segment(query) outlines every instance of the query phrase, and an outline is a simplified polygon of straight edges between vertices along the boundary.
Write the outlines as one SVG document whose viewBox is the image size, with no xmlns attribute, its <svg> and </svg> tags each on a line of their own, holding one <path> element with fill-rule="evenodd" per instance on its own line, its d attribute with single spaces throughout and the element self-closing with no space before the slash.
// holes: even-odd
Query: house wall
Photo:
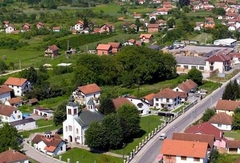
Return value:
<svg viewBox="0 0 240 163">
<path fill-rule="evenodd" d="M 16 125 L 15 128 L 18 130 L 31 130 L 37 128 L 35 120 L 34 122 L 25 123 L 25 124 Z"/>
<path fill-rule="evenodd" d="M 227 114 L 231 116 L 233 116 L 234 112 L 235 111 L 231 111 L 221 110 L 216 110 L 216 112 L 217 114 L 222 112 Z"/>
<path fill-rule="evenodd" d="M 14 32 L 14 28 L 10 26 L 8 26 L 5 30 L 6 33 L 10 33 Z"/>
<path fill-rule="evenodd" d="M 232 148 L 233 149 L 238 150 L 236 152 L 232 152 L 231 149 L 231 148 L 227 148 L 227 153 L 234 154 L 240 154 L 240 148 Z"/>
<path fill-rule="evenodd" d="M 34 148 L 37 150 L 42 152 L 45 153 L 44 147 L 45 149 L 46 145 L 43 141 L 41 141 L 39 142 L 34 144 Z"/>
<path fill-rule="evenodd" d="M 226 148 L 226 142 L 225 141 L 221 139 L 222 140 L 215 140 L 214 142 L 214 146 L 218 147 L 217 148 L 221 147 Z"/>
<path fill-rule="evenodd" d="M 15 97 L 16 96 L 22 96 L 26 93 L 30 91 L 31 91 L 31 84 L 29 82 L 25 82 L 20 88 L 20 86 L 8 85 L 8 87 L 13 89 Z"/>
<path fill-rule="evenodd" d="M 193 68 L 195 68 L 201 71 L 207 70 L 206 65 L 196 65 L 182 64 L 177 63 L 177 67 L 179 67 L 184 68 L 189 70 Z"/>
<path fill-rule="evenodd" d="M 22 102 L 18 103 L 17 103 L 13 105 L 10 104 L 9 101 L 7 101 L 3 104 L 10 106 L 14 106 L 12 107 L 19 108 L 17 107 L 22 106 Z"/>
<path fill-rule="evenodd" d="M 117 53 L 120 49 L 121 48 L 112 48 L 112 53 Z"/>
<path fill-rule="evenodd" d="M 216 69 L 220 72 L 218 73 L 223 73 L 224 71 L 224 67 L 223 62 L 214 62 L 212 66 L 213 66 L 213 70 L 217 70 Z M 207 71 L 211 71 L 210 66 L 211 65 L 208 60 L 207 62 L 206 60 L 206 69 Z"/>
<path fill-rule="evenodd" d="M 232 127 L 231 125 L 219 124 L 211 123 L 211 124 L 221 130 L 227 131 L 231 131 Z"/>
<path fill-rule="evenodd" d="M 3 103 L 11 98 L 11 96 L 10 92 L 8 92 L 6 93 L 0 94 L 0 103 Z"/>
<path fill-rule="evenodd" d="M 195 158 L 191 157 L 187 157 L 186 160 L 182 160 L 181 157 L 182 156 L 176 156 L 176 163 L 196 163 L 194 162 L 199 163 L 207 163 L 207 151 L 206 154 L 205 158 L 200 158 L 200 160 L 198 161 L 193 159 Z"/>
<path fill-rule="evenodd" d="M 48 155 L 55 156 L 63 153 L 66 152 L 66 143 L 63 141 L 62 141 L 55 150 L 54 152 L 47 152 L 46 150 L 46 154 Z M 62 146 L 62 151 L 61 149 Z"/>
<path fill-rule="evenodd" d="M 22 113 L 18 110 L 17 110 L 14 112 L 9 116 L 4 115 L 0 115 L 0 118 L 2 122 L 12 122 L 17 121 L 22 119 Z"/>
<path fill-rule="evenodd" d="M 97 54 L 100 55 L 105 55 L 109 54 L 109 51 L 107 50 L 97 50 Z"/>
<path fill-rule="evenodd" d="M 168 105 L 168 109 L 170 109 L 170 110 L 174 108 L 181 103 L 181 98 L 179 97 L 175 99 L 169 99 L 168 103 L 166 98 L 154 98 L 153 101 L 153 106 L 157 108 L 163 108 L 162 105 L 167 105 Z M 163 106 L 165 107 L 167 106 Z"/>
<path fill-rule="evenodd" d="M 74 28 L 76 31 L 80 31 L 83 30 L 83 25 L 81 24 L 76 24 L 75 26 L 74 24 Z"/>
<path fill-rule="evenodd" d="M 142 40 L 141 41 L 145 43 L 150 43 L 152 40 L 152 38 L 148 39 L 144 37 L 140 39 Z"/>
<path fill-rule="evenodd" d="M 149 114 L 150 109 L 149 108 L 148 104 L 143 101 L 139 99 L 131 98 L 127 97 L 127 99 L 133 103 L 137 108 L 140 112 L 141 110 L 141 115 L 144 115 Z M 142 104 L 142 107 L 141 108 L 137 105 L 140 103 Z"/>
<path fill-rule="evenodd" d="M 157 32 L 160 30 L 157 28 L 148 28 L 148 32 L 150 33 Z"/>
</svg>

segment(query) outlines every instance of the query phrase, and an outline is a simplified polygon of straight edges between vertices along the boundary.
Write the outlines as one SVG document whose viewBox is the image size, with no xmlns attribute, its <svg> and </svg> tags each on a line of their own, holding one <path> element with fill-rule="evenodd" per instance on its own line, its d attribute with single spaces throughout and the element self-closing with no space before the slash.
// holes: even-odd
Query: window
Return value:
<svg viewBox="0 0 240 163">
<path fill-rule="evenodd" d="M 63 150 L 62 145 L 60 149 L 62 151 Z"/>
<path fill-rule="evenodd" d="M 76 130 L 76 134 L 80 133 L 79 132 L 78 127 Z"/>
<path fill-rule="evenodd" d="M 154 99 L 157 101 L 160 99 L 156 98 Z"/>
<path fill-rule="evenodd" d="M 77 109 L 74 109 L 74 115 L 77 114 Z"/>
<path fill-rule="evenodd" d="M 194 162 L 195 161 L 199 162 L 200 160 L 200 158 L 194 158 Z"/>
<path fill-rule="evenodd" d="M 68 130 L 67 125 L 66 127 L 66 133 Z"/>
<path fill-rule="evenodd" d="M 71 109 L 68 109 L 68 114 L 71 115 Z"/>
<path fill-rule="evenodd" d="M 144 103 L 139 103 L 136 105 L 140 108 L 142 108 L 143 104 Z"/>
<path fill-rule="evenodd" d="M 166 158 L 167 159 L 171 159 L 171 155 L 167 155 Z"/>
<path fill-rule="evenodd" d="M 220 124 L 218 124 L 218 127 L 222 127 L 222 125 Z"/>
<path fill-rule="evenodd" d="M 184 68 L 187 69 L 188 69 L 188 65 L 184 65 Z"/>
<path fill-rule="evenodd" d="M 72 126 L 69 125 L 68 129 L 69 127 L 69 131 L 72 131 Z"/>
<path fill-rule="evenodd" d="M 158 102 L 157 104 L 156 102 L 156 106 L 159 106 Z"/>
<path fill-rule="evenodd" d="M 204 67 L 200 66 L 199 68 L 200 70 L 204 70 Z"/>
<path fill-rule="evenodd" d="M 181 156 L 181 160 L 187 160 L 187 157 L 185 156 Z"/>
<path fill-rule="evenodd" d="M 18 119 L 21 119 L 21 115 L 18 115 Z"/>
<path fill-rule="evenodd" d="M 169 102 L 169 98 L 167 98 L 166 101 Z"/>
</svg>

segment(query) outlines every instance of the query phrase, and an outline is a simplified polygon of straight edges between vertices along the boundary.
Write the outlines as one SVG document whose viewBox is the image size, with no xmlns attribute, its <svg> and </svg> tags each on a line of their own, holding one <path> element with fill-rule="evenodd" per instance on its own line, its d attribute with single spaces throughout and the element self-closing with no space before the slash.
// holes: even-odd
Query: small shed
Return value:
<svg viewBox="0 0 240 163">
<path fill-rule="evenodd" d="M 39 101 L 35 98 L 31 99 L 28 100 L 28 105 L 31 106 L 36 105 L 38 102 Z"/>
</svg>

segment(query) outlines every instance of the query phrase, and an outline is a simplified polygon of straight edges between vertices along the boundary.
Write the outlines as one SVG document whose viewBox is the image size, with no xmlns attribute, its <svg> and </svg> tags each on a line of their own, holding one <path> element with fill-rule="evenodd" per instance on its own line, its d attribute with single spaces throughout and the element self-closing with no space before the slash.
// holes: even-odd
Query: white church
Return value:
<svg viewBox="0 0 240 163">
<path fill-rule="evenodd" d="M 98 122 L 102 121 L 103 117 L 103 115 L 99 112 L 97 110 L 94 102 L 92 99 L 87 102 L 86 108 L 83 109 L 79 112 L 77 104 L 73 102 L 69 102 L 66 107 L 67 118 L 63 123 L 63 139 L 69 142 L 74 142 L 82 144 L 85 144 L 85 132 L 86 130 L 93 121 L 98 121 Z"/>
</svg>

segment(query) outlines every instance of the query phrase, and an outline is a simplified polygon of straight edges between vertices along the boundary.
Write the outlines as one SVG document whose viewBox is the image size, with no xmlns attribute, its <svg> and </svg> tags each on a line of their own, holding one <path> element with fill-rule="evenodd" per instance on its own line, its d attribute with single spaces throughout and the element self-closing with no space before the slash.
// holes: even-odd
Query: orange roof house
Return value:
<svg viewBox="0 0 240 163">
<path fill-rule="evenodd" d="M 122 105 L 126 104 L 133 105 L 127 98 L 121 97 L 119 98 L 117 98 L 112 100 L 115 108 L 117 111 Z"/>
<path fill-rule="evenodd" d="M 9 87 L 9 85 L 14 86 L 23 86 L 27 81 L 27 79 L 23 78 L 10 77 L 5 81 L 4 85 L 8 85 Z"/>
<path fill-rule="evenodd" d="M 215 23 L 213 18 L 207 17 L 205 19 L 205 23 L 204 27 L 207 28 L 214 28 L 215 27 Z"/>
<path fill-rule="evenodd" d="M 97 48 L 96 48 L 98 56 L 99 55 L 107 55 L 112 53 L 112 46 L 109 44 L 98 44 Z"/>
<path fill-rule="evenodd" d="M 115 42 L 110 42 L 107 44 L 111 45 L 112 49 L 112 53 L 117 53 L 121 48 L 121 43 Z"/>
<path fill-rule="evenodd" d="M 149 43 L 152 42 L 153 38 L 153 35 L 151 34 L 141 34 L 139 37 L 141 41 L 145 43 Z"/>
<path fill-rule="evenodd" d="M 152 33 L 160 31 L 159 30 L 159 24 L 148 24 L 147 28 L 149 33 Z"/>
<path fill-rule="evenodd" d="M 99 86 L 97 84 L 93 83 L 94 84 L 90 84 L 78 87 L 78 91 L 79 89 L 83 94 L 87 95 L 88 94 L 97 93 L 95 92 L 100 92 L 101 90 Z"/>
<path fill-rule="evenodd" d="M 147 104 L 148 102 L 151 107 L 153 104 L 153 99 L 155 95 L 156 94 L 152 93 L 150 94 L 149 94 L 143 97 L 143 100 L 147 102 Z"/>
<path fill-rule="evenodd" d="M 229 115 L 223 112 L 221 112 L 219 113 L 214 115 L 209 121 L 211 124 L 221 130 L 226 131 L 226 130 L 230 131 L 232 130 L 232 126 L 233 120 L 232 116 Z"/>
<path fill-rule="evenodd" d="M 231 116 L 233 115 L 235 110 L 240 107 L 240 101 L 223 100 L 218 100 L 218 101 L 215 107 L 216 113 L 224 112 L 225 113 Z"/>
<path fill-rule="evenodd" d="M 197 88 L 198 85 L 193 81 L 190 79 L 180 84 L 175 88 L 174 87 L 174 91 L 180 92 L 184 92 L 188 94 L 188 93 L 193 92 L 195 92 Z"/>
<path fill-rule="evenodd" d="M 48 46 L 48 47 L 45 51 L 45 55 L 43 56 L 46 56 L 53 57 L 58 55 L 59 53 L 59 48 L 55 45 L 50 45 L 52 46 Z"/>
<path fill-rule="evenodd" d="M 175 140 L 165 139 L 163 142 L 162 148 L 160 154 L 164 155 L 163 156 L 163 161 L 166 162 L 177 162 L 177 160 L 186 160 L 186 162 L 190 162 L 194 160 L 200 162 L 206 162 L 207 158 L 207 155 L 208 143 L 204 142 L 187 141 L 179 140 Z"/>
<path fill-rule="evenodd" d="M 36 25 L 37 29 L 43 28 L 44 27 L 44 23 L 40 22 L 39 21 Z"/>
<path fill-rule="evenodd" d="M 27 162 L 29 161 L 27 156 L 15 150 L 10 149 L 1 153 L 0 154 L 0 162 L 2 163 L 6 163 L 21 162 Z"/>
</svg>

